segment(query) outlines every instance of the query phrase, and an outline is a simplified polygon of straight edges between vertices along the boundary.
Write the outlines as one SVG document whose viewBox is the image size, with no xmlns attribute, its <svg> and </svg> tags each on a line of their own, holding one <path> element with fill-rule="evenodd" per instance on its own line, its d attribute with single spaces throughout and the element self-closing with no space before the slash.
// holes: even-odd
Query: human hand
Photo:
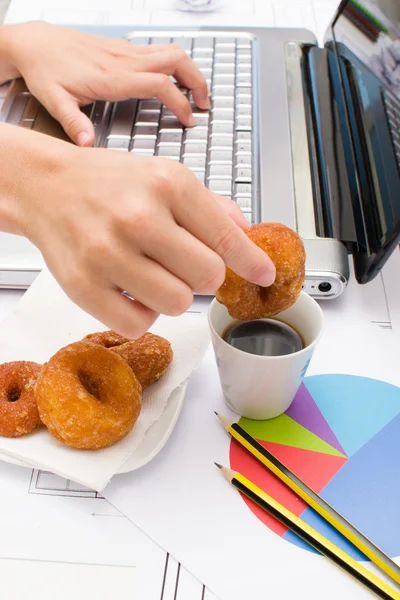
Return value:
<svg viewBox="0 0 400 600">
<path fill-rule="evenodd" d="M 184 51 L 175 44 L 147 46 L 136 46 L 126 40 L 108 38 L 86 34 L 70 29 L 40 22 L 2 27 L 2 34 L 6 41 L 1 47 L 15 70 L 14 76 L 22 75 L 31 92 L 61 124 L 69 137 L 80 146 L 92 146 L 94 139 L 93 123 L 79 108 L 96 100 L 116 101 L 131 98 L 149 98 L 155 96 L 172 111 L 185 126 L 194 126 L 195 122 L 188 100 L 170 79 L 168 75 L 173 75 L 179 83 L 191 90 L 194 102 L 200 109 L 210 108 L 207 85 L 203 76 L 197 67 Z"/>
<path fill-rule="evenodd" d="M 194 293 L 214 293 L 224 281 L 226 265 L 249 281 L 265 286 L 273 282 L 276 270 L 267 255 L 251 242 L 239 226 L 246 223 L 238 208 L 230 201 L 220 199 L 205 188 L 192 173 L 179 163 L 156 157 L 147 158 L 103 149 L 82 149 L 36 133 L 19 130 L 19 135 L 25 135 L 25 144 L 36 151 L 34 167 L 19 193 L 19 213 L 20 233 L 27 236 L 41 251 L 50 270 L 73 301 L 109 327 L 130 338 L 138 337 L 146 331 L 159 314 L 179 315 L 191 305 Z M 41 158 L 44 147 L 49 160 Z"/>
</svg>

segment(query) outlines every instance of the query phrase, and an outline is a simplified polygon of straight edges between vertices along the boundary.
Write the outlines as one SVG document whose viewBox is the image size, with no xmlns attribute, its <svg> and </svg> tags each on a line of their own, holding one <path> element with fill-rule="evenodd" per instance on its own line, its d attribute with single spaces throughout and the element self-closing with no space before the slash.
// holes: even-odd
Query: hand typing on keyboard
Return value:
<svg viewBox="0 0 400 600">
<path fill-rule="evenodd" d="M 131 43 L 126 40 L 105 38 L 86 34 L 70 29 L 39 22 L 0 27 L 0 40 L 2 59 L 0 66 L 0 80 L 22 76 L 31 92 L 61 124 L 69 137 L 80 146 L 92 146 L 94 139 L 94 130 L 92 122 L 80 108 L 96 100 L 115 101 L 130 98 L 150 98 L 155 96 L 186 126 L 193 126 L 195 122 L 189 100 L 170 79 L 171 75 L 186 88 L 191 90 L 195 105 L 202 109 L 210 108 L 207 84 L 199 69 L 182 48 L 175 44 L 146 46 Z"/>
</svg>

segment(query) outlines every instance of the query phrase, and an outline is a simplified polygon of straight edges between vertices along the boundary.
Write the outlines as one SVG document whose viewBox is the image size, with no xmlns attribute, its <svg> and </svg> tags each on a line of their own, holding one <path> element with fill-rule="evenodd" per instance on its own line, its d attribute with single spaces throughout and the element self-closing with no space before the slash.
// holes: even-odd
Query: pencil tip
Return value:
<svg viewBox="0 0 400 600">
<path fill-rule="evenodd" d="M 214 414 L 218 417 L 219 417 L 219 413 L 215 411 L 214 410 Z"/>
<path fill-rule="evenodd" d="M 215 465 L 220 469 L 222 469 L 222 465 L 218 464 L 220 463 L 214 462 Z"/>
</svg>

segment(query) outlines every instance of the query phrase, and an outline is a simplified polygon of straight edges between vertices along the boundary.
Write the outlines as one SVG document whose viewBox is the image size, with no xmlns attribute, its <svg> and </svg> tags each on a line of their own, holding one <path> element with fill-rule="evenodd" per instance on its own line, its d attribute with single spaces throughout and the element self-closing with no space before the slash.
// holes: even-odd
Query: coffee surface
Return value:
<svg viewBox="0 0 400 600">
<path fill-rule="evenodd" d="M 290 326 L 283 322 L 276 319 L 259 319 L 247 321 L 238 321 L 228 327 L 228 329 L 223 333 L 222 337 L 227 343 L 240 350 L 248 353 L 263 356 L 281 356 L 294 353 L 303 349 L 305 345 L 299 333 Z"/>
</svg>

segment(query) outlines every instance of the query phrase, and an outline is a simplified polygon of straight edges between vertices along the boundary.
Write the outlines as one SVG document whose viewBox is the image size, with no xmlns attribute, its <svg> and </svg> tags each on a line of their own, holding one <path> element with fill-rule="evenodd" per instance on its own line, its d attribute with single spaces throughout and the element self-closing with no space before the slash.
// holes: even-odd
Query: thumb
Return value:
<svg viewBox="0 0 400 600">
<path fill-rule="evenodd" d="M 79 146 L 92 146 L 94 141 L 94 128 L 92 123 L 88 117 L 82 112 L 76 99 L 72 97 L 66 92 L 65 92 L 52 102 L 52 108 L 51 113 L 53 117 L 59 121 L 67 135 Z"/>
</svg>

